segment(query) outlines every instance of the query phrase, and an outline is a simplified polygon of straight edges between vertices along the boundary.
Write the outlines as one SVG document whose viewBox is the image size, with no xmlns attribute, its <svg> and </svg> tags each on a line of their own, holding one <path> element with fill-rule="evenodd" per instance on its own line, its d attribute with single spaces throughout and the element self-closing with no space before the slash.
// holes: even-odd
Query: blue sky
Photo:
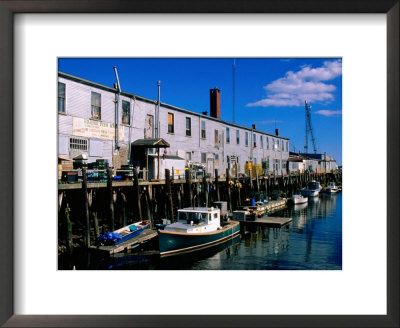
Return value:
<svg viewBox="0 0 400 328">
<path fill-rule="evenodd" d="M 209 89 L 217 87 L 221 90 L 221 119 L 233 122 L 233 98 L 232 67 L 235 60 L 235 123 L 250 127 L 253 123 L 257 125 L 257 129 L 272 133 L 278 128 L 281 135 L 291 139 L 291 150 L 303 151 L 305 140 L 305 118 L 304 99 L 312 106 L 311 117 L 314 134 L 319 152 L 334 156 L 340 166 L 342 162 L 342 63 L 340 58 L 235 58 L 161 58 L 59 58 L 59 70 L 74 75 L 111 87 L 115 81 L 113 66 L 117 66 L 122 90 L 151 99 L 157 99 L 157 81 L 161 80 L 161 102 L 197 112 L 209 111 Z M 308 147 L 311 149 L 311 140 Z"/>
</svg>

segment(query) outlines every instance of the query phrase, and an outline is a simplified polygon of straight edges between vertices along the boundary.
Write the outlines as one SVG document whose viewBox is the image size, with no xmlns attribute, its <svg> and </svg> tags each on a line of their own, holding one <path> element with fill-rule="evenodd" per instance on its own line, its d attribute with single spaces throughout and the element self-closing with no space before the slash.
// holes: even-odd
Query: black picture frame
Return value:
<svg viewBox="0 0 400 328">
<path fill-rule="evenodd" d="M 174 0 L 170 1 L 160 0 L 95 0 L 91 1 L 55 0 L 22 1 L 18 0 L 0 0 L 0 61 L 1 65 L 0 84 L 0 146 L 3 156 L 0 162 L 0 233 L 0 324 L 6 327 L 204 327 L 343 327 L 399 327 L 399 184 L 399 91 L 399 0 L 273 0 L 269 1 L 251 0 L 212 0 L 194 1 Z M 14 195 L 13 180 L 14 170 L 13 156 L 14 152 L 13 135 L 14 131 L 13 122 L 13 18 L 15 13 L 91 13 L 103 13 L 270 13 L 385 13 L 387 17 L 387 247 L 387 315 L 369 315 L 365 316 L 351 315 L 306 315 L 282 316 L 278 315 L 234 316 L 215 315 L 211 316 L 195 315 L 169 316 L 163 315 L 157 316 L 131 315 L 116 316 L 60 315 L 14 315 L 13 280 L 13 213 Z"/>
</svg>

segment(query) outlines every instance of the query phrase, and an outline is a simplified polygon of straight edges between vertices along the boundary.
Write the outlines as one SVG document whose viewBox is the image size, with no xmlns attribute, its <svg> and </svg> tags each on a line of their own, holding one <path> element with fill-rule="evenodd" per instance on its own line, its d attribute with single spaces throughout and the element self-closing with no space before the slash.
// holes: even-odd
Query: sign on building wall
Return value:
<svg viewBox="0 0 400 328">
<path fill-rule="evenodd" d="M 86 119 L 81 118 L 73 117 L 72 135 L 79 136 L 91 138 L 95 138 L 107 140 L 114 140 L 115 132 L 115 123 L 109 123 L 105 122 Z M 119 125 L 119 141 L 124 141 L 124 126 Z"/>
</svg>

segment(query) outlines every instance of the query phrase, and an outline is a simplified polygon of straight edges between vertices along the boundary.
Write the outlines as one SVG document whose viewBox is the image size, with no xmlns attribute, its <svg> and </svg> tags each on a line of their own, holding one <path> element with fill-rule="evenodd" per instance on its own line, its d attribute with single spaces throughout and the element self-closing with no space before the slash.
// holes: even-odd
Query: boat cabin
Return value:
<svg viewBox="0 0 400 328">
<path fill-rule="evenodd" d="M 320 190 L 321 188 L 321 186 L 319 182 L 315 181 L 312 181 L 307 184 L 307 189 L 312 190 Z"/>
<path fill-rule="evenodd" d="M 178 210 L 177 222 L 170 225 L 166 226 L 164 230 L 167 231 L 187 233 L 202 233 L 216 231 L 220 226 L 220 210 L 217 208 L 196 207 L 194 208 L 186 208 Z"/>
</svg>

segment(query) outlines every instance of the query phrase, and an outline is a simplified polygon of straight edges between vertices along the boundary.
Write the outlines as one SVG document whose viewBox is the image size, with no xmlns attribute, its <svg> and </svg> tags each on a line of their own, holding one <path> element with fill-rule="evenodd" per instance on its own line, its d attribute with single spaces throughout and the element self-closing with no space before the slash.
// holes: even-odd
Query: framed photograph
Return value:
<svg viewBox="0 0 400 328">
<path fill-rule="evenodd" d="M 109 326 L 124 327 L 169 326 L 186 327 L 209 326 L 289 327 L 308 326 L 399 326 L 398 258 L 399 102 L 399 2 L 395 1 L 306 2 L 289 1 L 210 3 L 152 2 L 96 1 L 88 4 L 65 1 L 0 1 L 1 89 L 0 143 L 5 155 L 0 167 L 1 245 L 0 323 L 5 326 Z M 262 210 L 289 198 L 295 204 L 318 188 L 325 196 L 303 205 L 320 220 L 308 220 L 306 210 L 292 205 L 275 216 L 262 217 Z M 102 252 L 128 252 L 129 256 L 113 256 L 111 261 L 96 256 Z M 197 243 L 182 237 L 183 227 L 200 236 Z M 283 225 L 279 230 L 252 226 L 271 223 Z M 206 106 L 195 95 L 207 87 Z M 343 184 L 343 192 L 332 197 L 336 190 L 335 181 Z M 173 260 L 178 253 L 189 253 L 190 259 Z M 84 259 L 76 249 L 93 249 Z M 168 185 L 170 177 L 183 188 Z M 147 244 L 157 235 L 157 245 Z M 174 201 L 182 210 L 175 214 Z M 298 170 L 299 180 L 289 173 Z"/>
</svg>

